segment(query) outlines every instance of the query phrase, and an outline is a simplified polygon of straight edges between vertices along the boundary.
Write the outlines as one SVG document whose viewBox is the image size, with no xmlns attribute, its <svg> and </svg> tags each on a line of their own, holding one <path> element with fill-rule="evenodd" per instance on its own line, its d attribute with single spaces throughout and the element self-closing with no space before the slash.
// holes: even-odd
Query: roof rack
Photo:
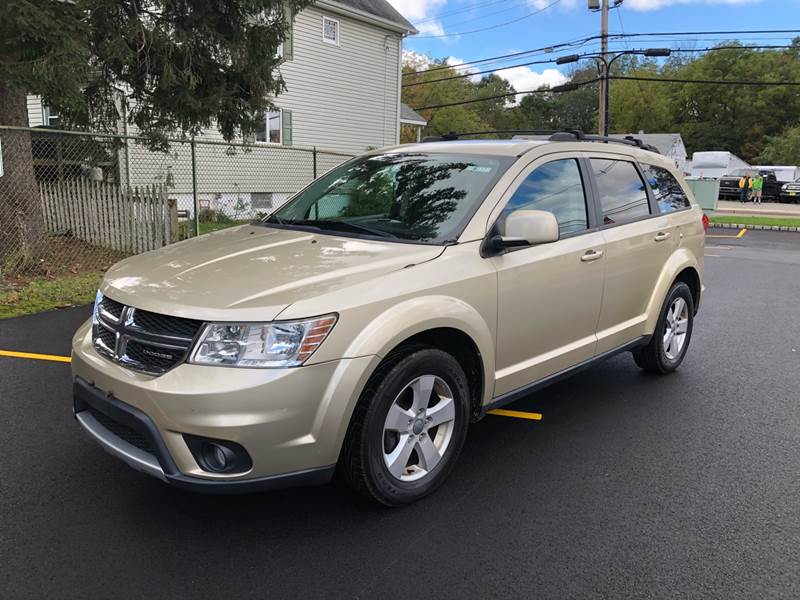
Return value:
<svg viewBox="0 0 800 600">
<path fill-rule="evenodd" d="M 514 135 L 522 135 L 547 136 L 548 141 L 558 142 L 579 141 L 610 143 L 615 143 L 633 146 L 649 151 L 660 154 L 659 150 L 654 146 L 644 143 L 641 139 L 630 136 L 622 138 L 617 138 L 606 136 L 587 134 L 580 130 L 494 130 L 490 131 L 468 132 L 457 133 L 451 132 L 437 136 L 429 136 L 422 139 L 422 143 L 449 141 L 455 141 L 468 136 L 497 135 L 507 134 Z"/>
<path fill-rule="evenodd" d="M 437 136 L 429 136 L 422 139 L 422 143 L 438 142 L 443 141 L 455 141 L 464 137 L 473 136 L 498 135 L 527 135 L 550 136 L 558 132 L 555 130 L 490 130 L 488 131 L 464 132 L 451 132 Z"/>
<path fill-rule="evenodd" d="M 586 141 L 608 143 L 615 143 L 633 146 L 649 151 L 660 154 L 660 151 L 654 146 L 644 143 L 641 139 L 630 136 L 626 136 L 623 138 L 617 138 L 606 136 L 586 134 L 579 130 L 568 130 L 553 134 L 549 139 L 551 141 Z"/>
</svg>

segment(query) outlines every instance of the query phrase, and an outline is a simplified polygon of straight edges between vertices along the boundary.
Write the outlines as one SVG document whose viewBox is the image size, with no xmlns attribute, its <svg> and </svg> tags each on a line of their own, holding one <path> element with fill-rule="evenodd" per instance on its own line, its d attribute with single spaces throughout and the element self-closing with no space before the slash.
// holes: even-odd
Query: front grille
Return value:
<svg viewBox="0 0 800 600">
<path fill-rule="evenodd" d="M 142 434 L 128 426 L 117 421 L 93 407 L 89 406 L 87 410 L 105 428 L 114 435 L 141 450 L 155 456 L 157 452 L 150 440 Z"/>
<path fill-rule="evenodd" d="M 202 323 L 201 321 L 183 318 L 167 316 L 139 309 L 134 312 L 133 321 L 133 325 L 156 334 L 178 337 L 194 338 Z"/>
<path fill-rule="evenodd" d="M 118 321 L 120 320 L 123 311 L 125 307 L 124 305 L 104 295 L 101 302 L 101 306 L 105 311 L 111 315 Z"/>
<path fill-rule="evenodd" d="M 156 347 L 134 340 L 128 340 L 126 347 L 126 356 L 137 363 L 148 365 L 151 369 L 164 371 L 168 370 L 184 357 L 185 350 L 173 350 L 160 347 Z"/>
<path fill-rule="evenodd" d="M 202 321 L 164 315 L 130 307 L 104 296 L 100 300 L 95 316 L 93 335 L 95 347 L 101 354 L 114 361 L 127 367 L 154 375 L 162 374 L 184 361 L 203 323 Z"/>
</svg>

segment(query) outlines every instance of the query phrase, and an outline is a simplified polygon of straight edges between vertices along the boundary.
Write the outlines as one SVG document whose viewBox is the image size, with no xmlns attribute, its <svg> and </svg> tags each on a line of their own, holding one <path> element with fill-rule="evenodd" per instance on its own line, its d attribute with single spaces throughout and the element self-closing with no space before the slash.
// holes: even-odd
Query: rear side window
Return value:
<svg viewBox="0 0 800 600">
<path fill-rule="evenodd" d="M 649 215 L 650 209 L 645 185 L 633 163 L 625 161 L 605 159 L 592 158 L 591 163 L 598 189 L 603 222 L 604 225 L 625 223 Z"/>
<path fill-rule="evenodd" d="M 528 175 L 524 181 L 516 190 L 504 209 L 500 219 L 501 228 L 508 215 L 517 210 L 539 210 L 553 213 L 559 225 L 560 235 L 562 236 L 586 230 L 588 225 L 584 187 L 577 161 L 573 159 L 564 159 L 550 162 L 538 167 Z"/>
<path fill-rule="evenodd" d="M 668 213 L 690 207 L 690 201 L 680 184 L 676 179 L 667 169 L 661 167 L 645 164 L 641 164 L 646 178 L 653 192 L 661 213 Z"/>
</svg>

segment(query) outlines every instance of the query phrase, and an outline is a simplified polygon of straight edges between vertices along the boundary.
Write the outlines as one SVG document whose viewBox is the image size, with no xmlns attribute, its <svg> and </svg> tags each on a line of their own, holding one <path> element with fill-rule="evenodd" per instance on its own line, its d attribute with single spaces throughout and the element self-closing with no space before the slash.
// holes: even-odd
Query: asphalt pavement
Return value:
<svg viewBox="0 0 800 600">
<path fill-rule="evenodd" d="M 384 510 L 337 485 L 234 497 L 203 496 L 177 490 L 137 473 L 104 452 L 81 432 L 72 418 L 68 364 L 0 357 L 0 401 L 4 454 L 0 463 L 0 598 L 385 598 L 800 598 L 800 321 L 800 233 L 750 232 L 743 237 L 709 237 L 707 246 L 705 294 L 686 361 L 678 373 L 662 378 L 641 373 L 626 353 L 520 401 L 510 408 L 544 413 L 542 422 L 490 416 L 471 428 L 461 460 L 448 482 L 434 495 L 410 507 Z M 89 313 L 85 307 L 0 322 L 0 350 L 66 354 L 72 332 Z M 710 230 L 711 235 L 732 236 L 731 230 Z"/>
</svg>

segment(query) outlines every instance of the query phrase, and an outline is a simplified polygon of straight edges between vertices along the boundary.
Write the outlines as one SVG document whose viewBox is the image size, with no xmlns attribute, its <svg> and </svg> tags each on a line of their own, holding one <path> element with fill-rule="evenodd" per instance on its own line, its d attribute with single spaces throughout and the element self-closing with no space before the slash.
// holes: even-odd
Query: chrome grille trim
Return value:
<svg viewBox="0 0 800 600">
<path fill-rule="evenodd" d="M 121 304 L 98 294 L 93 319 L 93 345 L 99 354 L 127 368 L 153 375 L 161 375 L 185 361 L 203 325 L 202 321 L 169 316 L 145 311 L 152 317 L 156 317 L 162 330 L 158 332 L 146 329 L 136 323 L 136 308 Z M 176 328 L 182 333 L 191 328 L 195 329 L 193 337 L 183 335 L 172 335 L 164 331 L 174 322 Z M 104 308 L 107 300 L 117 308 L 122 307 L 119 318 Z M 128 346 L 132 341 L 137 345 L 136 352 L 139 358 L 132 357 L 128 352 Z M 107 337 L 110 332 L 116 337 L 113 349 L 102 337 Z M 145 358 L 148 354 L 153 358 L 150 362 Z"/>
</svg>

